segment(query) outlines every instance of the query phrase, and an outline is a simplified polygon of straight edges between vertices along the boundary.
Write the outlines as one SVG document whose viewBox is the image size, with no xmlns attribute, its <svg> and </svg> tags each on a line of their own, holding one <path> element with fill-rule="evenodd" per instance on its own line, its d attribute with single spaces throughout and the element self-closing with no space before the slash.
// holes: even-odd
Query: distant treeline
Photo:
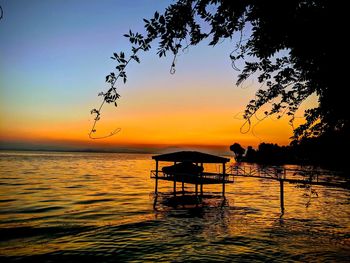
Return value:
<svg viewBox="0 0 350 263">
<path fill-rule="evenodd" d="M 347 163 L 349 154 L 346 152 L 349 148 L 349 143 L 348 136 L 342 136 L 342 134 L 333 134 L 315 138 L 309 138 L 298 141 L 293 141 L 287 146 L 281 146 L 271 143 L 261 143 L 256 150 L 252 146 L 248 146 L 245 150 L 240 144 L 236 143 L 230 146 L 230 150 L 234 152 L 234 155 L 237 162 L 246 162 L 266 164 L 305 164 L 318 165 L 338 169 L 347 170 Z"/>
</svg>

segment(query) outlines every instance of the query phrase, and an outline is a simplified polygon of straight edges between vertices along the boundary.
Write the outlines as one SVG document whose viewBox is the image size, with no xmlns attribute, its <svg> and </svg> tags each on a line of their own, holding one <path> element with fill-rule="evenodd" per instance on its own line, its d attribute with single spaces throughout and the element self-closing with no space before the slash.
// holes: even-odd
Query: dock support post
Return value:
<svg viewBox="0 0 350 263">
<path fill-rule="evenodd" d="M 184 179 L 182 177 L 182 195 L 184 195 Z"/>
<path fill-rule="evenodd" d="M 201 163 L 200 168 L 201 166 L 202 170 L 200 174 L 200 184 L 201 182 L 200 187 L 200 195 L 203 196 L 203 163 Z"/>
<path fill-rule="evenodd" d="M 174 192 L 173 193 L 175 197 L 176 195 L 176 177 L 174 174 L 174 181 L 173 190 Z"/>
<path fill-rule="evenodd" d="M 283 215 L 284 211 L 284 180 L 280 180 L 280 202 L 281 212 Z"/>
<path fill-rule="evenodd" d="M 198 182 L 196 182 L 195 187 L 195 195 L 198 196 Z"/>
<path fill-rule="evenodd" d="M 158 192 L 158 160 L 156 160 L 156 173 L 155 178 L 156 176 L 155 187 L 155 193 L 157 196 Z"/>
<path fill-rule="evenodd" d="M 225 167 L 225 163 L 223 163 L 223 169 L 222 178 L 223 176 L 222 183 L 222 195 L 224 198 L 225 194 L 225 175 L 226 171 Z"/>
</svg>

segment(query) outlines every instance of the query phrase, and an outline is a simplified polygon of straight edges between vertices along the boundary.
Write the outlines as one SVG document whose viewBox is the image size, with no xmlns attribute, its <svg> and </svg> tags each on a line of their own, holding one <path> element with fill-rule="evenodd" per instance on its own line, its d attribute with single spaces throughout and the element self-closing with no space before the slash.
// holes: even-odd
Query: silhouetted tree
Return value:
<svg viewBox="0 0 350 263">
<path fill-rule="evenodd" d="M 248 146 L 246 153 L 241 161 L 254 163 L 269 164 L 285 164 L 316 165 L 335 170 L 348 170 L 347 165 L 347 154 L 345 154 L 349 143 L 333 139 L 337 136 L 328 133 L 316 138 L 304 138 L 297 142 L 293 142 L 288 146 L 280 146 L 276 144 L 268 143 L 260 143 L 256 151 L 252 146 Z"/>
<path fill-rule="evenodd" d="M 267 143 L 261 143 L 258 147 L 259 162 L 266 163 L 278 163 L 280 158 L 279 157 L 280 152 L 280 148 L 277 144 Z"/>
<path fill-rule="evenodd" d="M 248 146 L 244 159 L 244 161 L 249 162 L 256 162 L 257 154 L 256 150 L 255 149 L 254 150 L 252 146 Z"/>
<path fill-rule="evenodd" d="M 209 45 L 213 46 L 220 43 L 222 39 L 238 39 L 232 46 L 233 51 L 230 55 L 233 67 L 238 70 L 235 63 L 239 60 L 245 60 L 245 65 L 238 78 L 237 86 L 251 76 L 256 77 L 263 87 L 256 92 L 256 97 L 246 106 L 244 117 L 249 125 L 252 116 L 264 105 L 270 103 L 272 108 L 265 112 L 266 117 L 276 113 L 279 119 L 283 114 L 289 115 L 292 124 L 294 119 L 294 114 L 304 100 L 314 93 L 318 96 L 318 107 L 305 111 L 306 122 L 295 130 L 294 139 L 319 136 L 325 133 L 342 130 L 349 131 L 349 116 L 346 110 L 347 96 L 339 96 L 339 88 L 333 81 L 339 77 L 336 72 L 331 70 L 329 61 L 333 55 L 337 41 L 330 37 L 326 37 L 326 32 L 330 32 L 339 25 L 337 18 L 331 14 L 330 0 L 316 0 L 312 1 L 296 0 L 281 1 L 277 0 L 264 1 L 252 0 L 178 0 L 173 4 L 169 5 L 163 14 L 155 13 L 153 19 L 144 19 L 146 31 L 145 35 L 130 32 L 124 36 L 129 38 L 134 53 L 140 43 L 148 45 L 153 41 L 157 41 L 157 54 L 161 57 L 171 53 L 174 57 L 171 67 L 171 73 L 175 73 L 175 59 L 178 53 L 189 46 L 194 46 L 205 39 L 210 39 Z M 125 68 L 116 68 L 123 77 L 126 77 Z M 243 32 L 248 35 L 243 37 Z"/>
<path fill-rule="evenodd" d="M 242 159 L 244 152 L 245 154 L 245 149 L 239 144 L 238 143 L 234 143 L 234 144 L 230 146 L 230 150 L 234 153 L 235 160 L 238 162 L 240 162 Z"/>
</svg>

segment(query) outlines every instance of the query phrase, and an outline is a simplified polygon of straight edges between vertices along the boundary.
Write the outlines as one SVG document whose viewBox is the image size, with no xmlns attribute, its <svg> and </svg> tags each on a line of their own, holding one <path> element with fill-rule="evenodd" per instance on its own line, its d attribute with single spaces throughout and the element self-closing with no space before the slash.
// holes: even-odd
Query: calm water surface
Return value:
<svg viewBox="0 0 350 263">
<path fill-rule="evenodd" d="M 201 205 L 175 205 L 171 200 L 172 183 L 160 180 L 160 195 L 154 209 L 153 204 L 154 181 L 150 179 L 150 170 L 155 168 L 149 154 L 72 153 L 16 152 L 0 152 L 0 261 L 67 262 L 167 261 L 176 262 L 192 261 L 259 262 L 347 262 L 350 258 L 350 190 L 320 186 L 314 186 L 310 189 L 298 187 L 292 184 L 285 184 L 285 214 L 280 218 L 279 184 L 273 181 L 249 178 L 236 178 L 235 183 L 227 186 L 226 202 L 220 196 L 221 186 L 204 186 L 206 195 Z M 207 169 L 214 171 L 220 168 L 213 165 Z M 193 191 L 191 184 L 185 191 Z"/>
</svg>

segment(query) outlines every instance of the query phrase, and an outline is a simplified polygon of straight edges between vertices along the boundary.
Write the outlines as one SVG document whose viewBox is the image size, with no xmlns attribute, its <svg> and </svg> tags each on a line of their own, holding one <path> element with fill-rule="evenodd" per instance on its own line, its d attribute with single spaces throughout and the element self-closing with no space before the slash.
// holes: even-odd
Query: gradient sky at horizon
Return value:
<svg viewBox="0 0 350 263">
<path fill-rule="evenodd" d="M 292 131 L 286 118 L 278 120 L 271 118 L 265 120 L 255 127 L 254 131 L 244 134 L 239 131 L 244 121 L 239 118 L 245 106 L 254 96 L 255 91 L 260 85 L 255 82 L 247 81 L 243 87 L 235 87 L 235 81 L 238 73 L 231 68 L 229 57 L 233 44 L 226 40 L 214 48 L 206 46 L 208 42 L 189 48 L 188 52 L 182 53 L 177 60 L 176 74 L 169 73 L 172 58 L 159 59 L 155 53 L 155 49 L 145 54 L 140 54 L 141 64 L 130 64 L 127 69 L 128 81 L 126 85 L 119 83 L 118 90 L 122 97 L 118 102 L 118 109 L 108 104 L 103 109 L 102 118 L 97 127 L 98 134 L 103 135 L 117 128 L 122 128 L 121 132 L 114 136 L 103 140 L 91 140 L 87 137 L 93 121 L 90 110 L 99 106 L 101 97 L 97 97 L 98 92 L 107 90 L 108 86 L 104 81 L 106 75 L 114 69 L 115 65 L 110 56 L 115 52 L 130 50 L 130 45 L 122 35 L 130 30 L 143 32 L 143 18 L 151 18 L 156 10 L 162 12 L 172 1 L 137 0 L 133 1 L 86 1 L 78 0 L 61 2 L 57 0 L 45 1 L 28 1 L 13 0 L 0 2 L 4 10 L 4 18 L 0 22 L 0 146 L 6 147 L 17 146 L 29 147 L 50 146 L 73 148 L 153 147 L 193 145 L 226 147 L 234 142 L 255 146 L 263 141 L 277 143 L 284 145 L 288 144 Z M 315 104 L 315 98 L 304 104 L 306 108 Z"/>
</svg>

